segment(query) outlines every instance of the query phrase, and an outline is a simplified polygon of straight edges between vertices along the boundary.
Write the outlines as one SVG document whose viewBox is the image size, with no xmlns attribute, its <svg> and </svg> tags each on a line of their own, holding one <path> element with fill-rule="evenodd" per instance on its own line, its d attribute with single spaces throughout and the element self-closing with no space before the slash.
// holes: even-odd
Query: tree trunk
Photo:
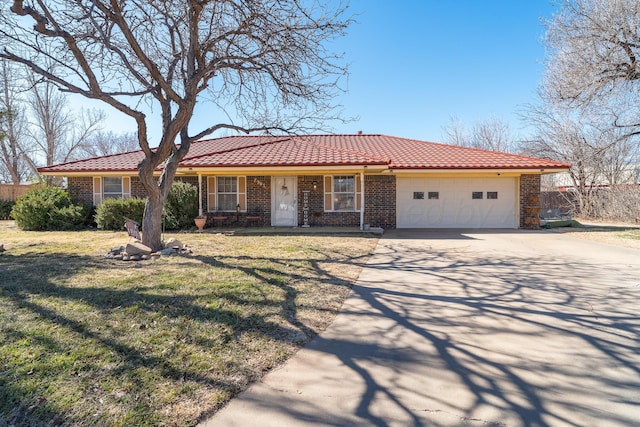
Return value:
<svg viewBox="0 0 640 427">
<path fill-rule="evenodd" d="M 164 198 L 161 191 L 156 187 L 155 195 L 149 195 L 146 202 L 143 218 L 142 243 L 149 247 L 155 251 L 163 249 L 162 236 L 162 217 L 164 205 Z"/>
<path fill-rule="evenodd" d="M 147 199 L 143 216 L 142 231 L 142 243 L 146 245 L 155 251 L 163 249 L 162 238 L 162 218 L 165 200 L 170 189 L 176 174 L 179 162 L 188 151 L 190 145 L 188 140 L 181 142 L 181 148 L 170 155 L 165 163 L 162 173 L 157 180 L 154 176 L 155 167 L 152 158 L 146 158 L 139 164 L 139 177 L 147 195 Z M 157 150 L 154 155 L 158 154 Z"/>
</svg>

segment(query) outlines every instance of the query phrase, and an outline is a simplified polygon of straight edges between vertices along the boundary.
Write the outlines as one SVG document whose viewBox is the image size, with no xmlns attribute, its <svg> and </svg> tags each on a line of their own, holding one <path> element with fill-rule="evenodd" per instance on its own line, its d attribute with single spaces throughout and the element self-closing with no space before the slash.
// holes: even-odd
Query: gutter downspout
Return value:
<svg viewBox="0 0 640 427">
<path fill-rule="evenodd" d="M 364 172 L 360 172 L 360 177 L 361 189 L 360 187 L 361 195 L 361 200 L 360 219 L 360 230 L 364 230 L 364 220 L 365 198 L 365 187 L 364 176 Z"/>
<path fill-rule="evenodd" d="M 198 174 L 198 195 L 199 207 L 199 211 L 198 215 L 201 216 L 203 215 L 202 198 L 202 175 L 200 174 Z"/>
</svg>

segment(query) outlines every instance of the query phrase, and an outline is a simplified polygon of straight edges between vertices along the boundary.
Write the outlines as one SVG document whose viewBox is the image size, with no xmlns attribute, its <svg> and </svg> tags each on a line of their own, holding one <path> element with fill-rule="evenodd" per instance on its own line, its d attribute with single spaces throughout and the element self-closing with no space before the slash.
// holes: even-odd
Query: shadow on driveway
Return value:
<svg viewBox="0 0 640 427">
<path fill-rule="evenodd" d="M 632 426 L 640 420 L 640 251 L 604 245 L 547 232 L 441 232 L 404 237 L 402 231 L 384 236 L 334 324 L 288 362 L 242 394 L 204 425 L 280 425 L 579 426 Z"/>
</svg>

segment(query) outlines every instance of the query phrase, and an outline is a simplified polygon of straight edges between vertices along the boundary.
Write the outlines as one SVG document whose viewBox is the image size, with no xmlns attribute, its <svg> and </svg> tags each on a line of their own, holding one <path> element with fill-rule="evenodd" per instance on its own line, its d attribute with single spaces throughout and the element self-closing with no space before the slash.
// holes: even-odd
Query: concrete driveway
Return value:
<svg viewBox="0 0 640 427">
<path fill-rule="evenodd" d="M 640 425 L 640 251 L 580 240 L 555 232 L 497 231 L 432 231 L 398 230 L 385 235 L 334 323 L 287 363 L 264 377 L 206 422 L 206 426 L 292 426 L 303 425 L 366 426 L 633 426 Z"/>
</svg>

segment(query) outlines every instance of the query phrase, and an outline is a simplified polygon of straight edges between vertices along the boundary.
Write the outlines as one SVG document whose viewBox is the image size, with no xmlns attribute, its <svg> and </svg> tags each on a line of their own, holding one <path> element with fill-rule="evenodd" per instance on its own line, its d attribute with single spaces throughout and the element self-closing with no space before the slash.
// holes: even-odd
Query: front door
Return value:
<svg viewBox="0 0 640 427">
<path fill-rule="evenodd" d="M 296 183 L 296 177 L 284 176 L 279 177 L 273 177 L 272 194 L 272 199 L 273 203 L 272 210 L 272 226 L 297 226 L 298 219 L 297 210 Z"/>
</svg>

